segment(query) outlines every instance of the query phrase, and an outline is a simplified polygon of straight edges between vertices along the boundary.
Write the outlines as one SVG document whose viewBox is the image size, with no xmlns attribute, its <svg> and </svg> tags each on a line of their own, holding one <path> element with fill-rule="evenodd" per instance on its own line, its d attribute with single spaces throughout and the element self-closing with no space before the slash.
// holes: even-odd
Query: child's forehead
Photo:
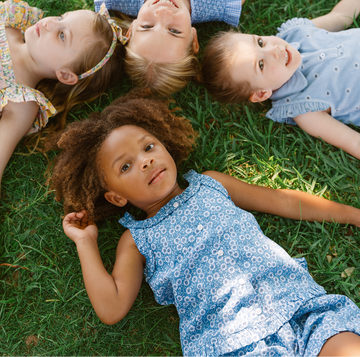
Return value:
<svg viewBox="0 0 360 357">
<path fill-rule="evenodd" d="M 123 125 L 112 130 L 106 139 L 103 145 L 115 145 L 119 146 L 123 143 L 126 149 L 126 143 L 136 141 L 138 142 L 148 137 L 154 137 L 153 135 L 143 128 L 138 126 L 132 125 Z"/>
</svg>

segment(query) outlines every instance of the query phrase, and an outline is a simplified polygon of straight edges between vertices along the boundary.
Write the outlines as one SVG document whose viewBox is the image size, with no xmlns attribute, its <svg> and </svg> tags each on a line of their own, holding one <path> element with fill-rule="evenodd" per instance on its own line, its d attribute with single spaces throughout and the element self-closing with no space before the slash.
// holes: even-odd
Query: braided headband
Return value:
<svg viewBox="0 0 360 357">
<path fill-rule="evenodd" d="M 117 25 L 115 21 L 111 19 L 108 11 L 105 6 L 105 3 L 102 3 L 99 13 L 107 19 L 111 27 L 113 32 L 113 36 L 112 43 L 107 53 L 103 59 L 95 66 L 86 72 L 78 76 L 78 79 L 82 79 L 87 77 L 96 72 L 104 66 L 113 54 L 117 44 L 117 40 L 118 40 L 124 45 L 127 43 L 128 39 L 127 37 L 122 35 L 122 31 L 121 27 Z"/>
</svg>

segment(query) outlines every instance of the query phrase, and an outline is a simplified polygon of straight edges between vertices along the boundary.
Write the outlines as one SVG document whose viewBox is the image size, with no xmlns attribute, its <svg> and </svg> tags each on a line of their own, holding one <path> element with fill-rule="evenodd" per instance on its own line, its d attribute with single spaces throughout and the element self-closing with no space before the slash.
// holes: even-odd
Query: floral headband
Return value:
<svg viewBox="0 0 360 357">
<path fill-rule="evenodd" d="M 116 24 L 115 20 L 110 19 L 110 16 L 108 11 L 106 8 L 105 3 L 102 3 L 99 13 L 107 19 L 111 27 L 113 32 L 113 36 L 112 43 L 107 53 L 103 59 L 95 66 L 86 72 L 78 76 L 78 79 L 82 79 L 87 77 L 96 72 L 104 66 L 107 62 L 114 52 L 118 40 L 124 45 L 128 42 L 128 38 L 127 37 L 122 35 L 122 28 Z"/>
</svg>

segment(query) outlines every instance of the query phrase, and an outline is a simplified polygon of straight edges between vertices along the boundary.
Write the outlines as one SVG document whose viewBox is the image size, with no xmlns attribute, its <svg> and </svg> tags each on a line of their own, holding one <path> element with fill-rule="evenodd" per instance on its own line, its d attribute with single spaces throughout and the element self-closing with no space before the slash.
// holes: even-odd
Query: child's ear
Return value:
<svg viewBox="0 0 360 357">
<path fill-rule="evenodd" d="M 193 26 L 192 28 L 192 32 L 193 38 L 192 43 L 192 47 L 195 54 L 198 53 L 199 49 L 199 44 L 197 36 L 197 31 Z"/>
<path fill-rule="evenodd" d="M 63 83 L 69 85 L 75 85 L 78 81 L 78 76 L 73 72 L 69 69 L 61 69 L 61 70 L 54 71 L 56 75 L 58 80 Z"/>
<path fill-rule="evenodd" d="M 272 94 L 272 90 L 268 90 L 262 91 L 263 90 L 258 90 L 249 97 L 250 101 L 254 103 L 258 102 L 262 102 L 268 99 Z"/>
<path fill-rule="evenodd" d="M 123 207 L 127 204 L 128 200 L 120 196 L 114 192 L 113 191 L 109 191 L 104 194 L 105 199 L 112 204 L 113 204 L 119 207 Z"/>
<path fill-rule="evenodd" d="M 131 24 L 128 30 L 129 31 L 127 31 L 125 36 L 129 39 L 131 36 L 134 23 L 136 20 L 134 20 Z"/>
</svg>

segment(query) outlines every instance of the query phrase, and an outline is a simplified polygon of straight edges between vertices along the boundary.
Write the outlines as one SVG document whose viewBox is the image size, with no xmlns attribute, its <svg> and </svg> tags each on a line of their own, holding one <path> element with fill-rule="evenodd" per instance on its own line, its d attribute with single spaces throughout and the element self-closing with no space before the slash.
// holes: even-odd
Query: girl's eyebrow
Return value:
<svg viewBox="0 0 360 357">
<path fill-rule="evenodd" d="M 73 31 L 72 33 L 71 29 L 68 30 L 69 34 L 69 41 L 68 39 L 69 43 L 70 48 L 71 47 L 73 38 Z M 67 12 L 63 14 L 62 17 L 65 18 L 67 17 L 69 12 Z"/>
<path fill-rule="evenodd" d="M 111 168 L 113 168 L 116 162 L 120 160 L 124 157 L 125 154 L 124 153 L 120 155 L 113 161 Z"/>
<path fill-rule="evenodd" d="M 150 134 L 145 134 L 145 135 L 141 137 L 138 141 L 138 143 L 140 143 L 146 139 L 148 137 L 152 137 L 152 135 Z"/>
<path fill-rule="evenodd" d="M 258 69 L 257 64 L 257 59 L 255 59 L 254 64 L 254 70 L 255 74 L 258 74 L 257 69 Z M 256 40 L 256 35 L 252 35 L 253 40 L 255 48 L 256 48 L 257 43 Z"/>
<path fill-rule="evenodd" d="M 176 34 L 169 31 L 166 32 L 176 38 L 180 38 L 181 39 L 185 37 L 186 36 L 180 36 L 180 34 Z M 152 30 L 151 27 L 150 29 L 145 29 L 140 30 L 138 29 L 134 31 L 136 32 L 142 33 L 144 32 L 148 32 Z"/>
</svg>

